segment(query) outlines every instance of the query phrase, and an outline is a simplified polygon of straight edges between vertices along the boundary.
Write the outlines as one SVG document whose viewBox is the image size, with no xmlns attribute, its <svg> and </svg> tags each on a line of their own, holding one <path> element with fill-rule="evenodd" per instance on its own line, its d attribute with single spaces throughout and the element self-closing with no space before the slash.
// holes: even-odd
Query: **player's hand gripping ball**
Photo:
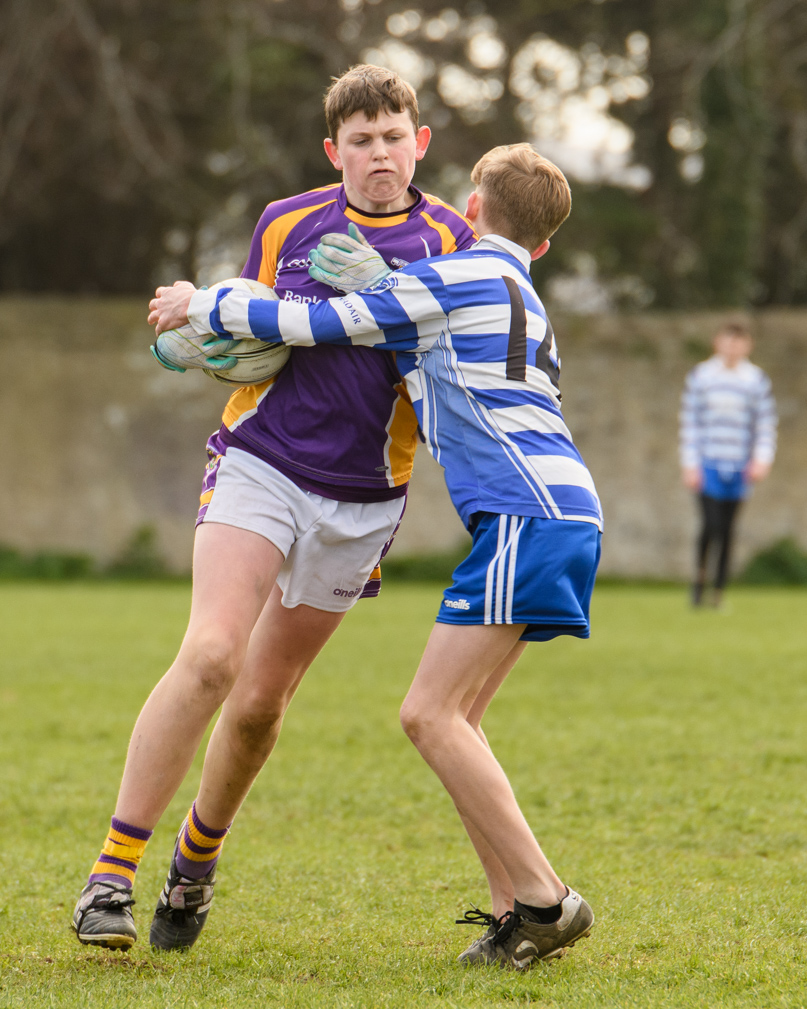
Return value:
<svg viewBox="0 0 807 1009">
<path fill-rule="evenodd" d="M 228 340 L 213 334 L 197 335 L 191 325 L 161 333 L 151 350 L 156 359 L 165 367 L 179 371 L 189 368 L 200 368 L 209 376 L 225 384 L 236 386 L 251 385 L 266 381 L 276 376 L 290 358 L 290 348 L 280 343 L 270 343 L 255 339 Z M 278 300 L 274 289 L 258 282 L 242 278 L 232 278 L 210 286 L 211 292 L 223 288 L 234 288 L 247 291 L 255 297 L 267 300 Z"/>
<path fill-rule="evenodd" d="M 238 342 L 209 334 L 197 335 L 192 326 L 188 324 L 179 328 L 166 331 L 158 337 L 155 345 L 150 348 L 153 355 L 160 364 L 167 369 L 183 373 L 189 368 L 198 368 L 211 371 L 232 368 L 236 363 L 236 358 L 227 354 L 228 348 L 236 346 Z"/>
<path fill-rule="evenodd" d="M 367 289 L 377 284 L 392 272 L 382 257 L 367 241 L 354 223 L 348 225 L 349 234 L 333 233 L 324 235 L 317 248 L 309 253 L 310 263 L 309 274 L 312 278 L 347 293 Z"/>
</svg>

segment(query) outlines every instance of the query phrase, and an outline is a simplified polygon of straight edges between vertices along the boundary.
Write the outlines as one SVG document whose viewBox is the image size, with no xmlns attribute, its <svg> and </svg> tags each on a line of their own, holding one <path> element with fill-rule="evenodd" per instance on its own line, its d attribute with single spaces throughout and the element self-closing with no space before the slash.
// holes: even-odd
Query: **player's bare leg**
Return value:
<svg viewBox="0 0 807 1009">
<path fill-rule="evenodd" d="M 438 623 L 433 629 L 420 666 L 400 713 L 403 727 L 423 757 L 442 782 L 458 809 L 478 830 L 507 873 L 517 897 L 522 903 L 550 906 L 560 900 L 567 891 L 548 862 L 514 797 L 508 779 L 487 745 L 482 742 L 467 718 L 485 683 L 509 654 L 524 631 L 523 625 L 494 625 L 479 628 Z"/>
<path fill-rule="evenodd" d="M 513 885 L 502 863 L 470 820 L 458 809 L 460 817 L 486 875 L 491 897 L 491 912 L 469 911 L 460 922 L 487 927 L 483 933 L 474 939 L 459 957 L 461 961 L 474 962 L 478 956 L 483 955 L 485 946 L 498 930 L 499 922 L 506 913 L 512 909 L 515 896 Z M 470 710 L 467 719 L 485 745 L 490 748 L 480 723 L 488 705 L 526 647 L 526 643 L 520 641 L 488 680 Z"/>
<path fill-rule="evenodd" d="M 137 866 L 152 830 L 186 775 L 208 723 L 230 690 L 242 666 L 253 627 L 262 610 L 283 561 L 282 553 L 264 537 L 241 529 L 212 523 L 198 527 L 194 552 L 194 582 L 189 625 L 176 661 L 151 693 L 134 727 L 111 831 L 73 914 L 73 927 L 82 943 L 127 949 L 137 936 L 131 913 L 131 892 Z"/>
<path fill-rule="evenodd" d="M 344 617 L 344 612 L 328 612 L 304 605 L 289 609 L 282 605 L 280 588 L 275 586 L 252 633 L 243 670 L 225 703 L 208 745 L 196 807 L 202 820 L 213 827 L 224 827 L 232 822 L 251 786 L 275 746 L 285 713 L 305 673 Z"/>
<path fill-rule="evenodd" d="M 309 666 L 345 615 L 301 605 L 290 610 L 282 606 L 280 589 L 275 586 L 253 630 L 242 671 L 224 705 L 208 746 L 199 794 L 181 830 L 150 930 L 150 941 L 154 947 L 166 950 L 189 949 L 202 932 L 212 902 L 218 858 L 225 835 L 247 793 L 275 745 L 286 709 Z"/>
<path fill-rule="evenodd" d="M 524 628 L 520 625 L 461 626 L 438 623 L 432 632 L 421 663 L 401 711 L 402 726 L 443 783 L 464 819 L 472 826 L 471 839 L 479 835 L 484 843 L 480 847 L 498 893 L 504 893 L 504 879 L 496 859 L 511 883 L 514 894 L 513 912 L 503 921 L 489 920 L 489 934 L 462 955 L 463 963 L 504 963 L 523 970 L 536 960 L 554 957 L 590 931 L 594 918 L 589 905 L 560 881 L 540 848 L 515 799 L 507 777 L 483 739 L 468 719 L 478 701 L 476 715 L 488 705 L 490 692 L 482 693 L 492 677 L 500 682 L 513 663 L 512 652 Z"/>
<path fill-rule="evenodd" d="M 517 803 L 507 777 L 491 751 L 468 721 L 469 713 L 489 678 L 509 656 L 523 630 L 523 625 L 462 626 L 437 623 L 433 629 L 421 663 L 401 711 L 402 725 L 420 752 L 444 784 L 458 809 L 476 828 L 503 865 L 520 902 L 540 906 L 555 905 L 567 892 L 542 852 Z"/>
<path fill-rule="evenodd" d="M 502 863 L 470 820 L 458 809 L 460 817 L 483 867 L 489 885 L 493 915 L 498 919 L 512 908 L 515 895 L 513 885 Z M 526 642 L 519 641 L 488 679 L 473 704 L 466 719 L 486 746 L 490 748 L 481 726 L 481 721 L 488 706 L 500 687 L 515 665 L 526 647 Z"/>
<path fill-rule="evenodd" d="M 194 577 L 192 603 L 188 629 L 175 662 L 153 690 L 134 727 L 115 813 L 118 818 L 148 829 L 154 827 L 186 775 L 210 720 L 231 690 L 243 666 L 251 633 L 265 604 L 283 561 L 283 555 L 273 544 L 258 534 L 221 524 L 203 523 L 197 531 L 194 552 Z"/>
</svg>

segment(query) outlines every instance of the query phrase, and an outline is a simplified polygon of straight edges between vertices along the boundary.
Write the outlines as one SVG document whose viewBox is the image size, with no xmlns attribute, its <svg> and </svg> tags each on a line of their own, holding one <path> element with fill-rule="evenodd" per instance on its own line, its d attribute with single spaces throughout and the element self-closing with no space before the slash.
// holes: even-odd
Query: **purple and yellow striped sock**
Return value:
<svg viewBox="0 0 807 1009">
<path fill-rule="evenodd" d="M 112 816 L 109 834 L 89 877 L 89 882 L 109 882 L 122 884 L 131 890 L 140 859 L 153 832 L 126 823 Z"/>
<path fill-rule="evenodd" d="M 199 879 L 209 874 L 216 864 L 221 852 L 224 840 L 229 830 L 229 826 L 222 829 L 214 829 L 205 825 L 197 815 L 195 801 L 180 831 L 175 856 L 177 868 L 181 875 L 193 879 Z"/>
</svg>

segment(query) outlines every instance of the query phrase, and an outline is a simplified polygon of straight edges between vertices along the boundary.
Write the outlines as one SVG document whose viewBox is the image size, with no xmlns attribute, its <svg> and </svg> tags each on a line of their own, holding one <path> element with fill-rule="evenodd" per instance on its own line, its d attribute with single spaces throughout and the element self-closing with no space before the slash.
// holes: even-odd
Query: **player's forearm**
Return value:
<svg viewBox="0 0 807 1009">
<path fill-rule="evenodd" d="M 191 298 L 188 314 L 189 320 L 197 332 L 208 332 L 237 339 L 252 338 L 274 343 L 280 342 L 293 346 L 314 346 L 319 343 L 349 344 L 339 318 L 326 302 L 310 305 L 289 301 L 276 301 L 253 297 L 249 292 L 232 288 L 200 293 L 200 297 Z"/>
<path fill-rule="evenodd" d="M 679 434 L 679 461 L 682 468 L 689 468 L 701 466 L 702 460 L 701 445 L 699 433 L 693 426 L 686 425 L 682 425 Z"/>
<path fill-rule="evenodd" d="M 230 288 L 195 292 L 188 307 L 188 320 L 197 333 L 213 333 L 233 339 L 256 338 L 271 342 L 292 342 L 283 340 L 278 323 L 279 302 L 255 298 L 249 292 Z"/>
<path fill-rule="evenodd" d="M 295 346 L 314 346 L 321 343 L 389 350 L 413 349 L 419 342 L 408 332 L 392 326 L 387 333 L 379 332 L 379 324 L 362 299 L 354 296 L 307 305 L 289 301 L 268 301 L 252 297 L 248 292 L 232 289 L 197 293 L 191 299 L 187 317 L 197 333 L 213 333 L 235 339 L 252 338 Z"/>
</svg>

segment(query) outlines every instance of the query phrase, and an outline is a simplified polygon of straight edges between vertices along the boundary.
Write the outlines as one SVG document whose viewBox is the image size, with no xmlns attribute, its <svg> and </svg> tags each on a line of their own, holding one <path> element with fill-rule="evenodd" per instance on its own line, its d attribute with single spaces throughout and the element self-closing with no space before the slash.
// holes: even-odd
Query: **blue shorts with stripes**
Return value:
<svg viewBox="0 0 807 1009">
<path fill-rule="evenodd" d="M 474 517 L 472 551 L 453 572 L 453 583 L 445 592 L 436 622 L 473 625 L 502 624 L 527 624 L 521 640 L 542 641 L 561 635 L 588 637 L 590 632 L 589 607 L 600 555 L 601 534 L 596 525 L 586 522 L 481 513 Z"/>
</svg>

